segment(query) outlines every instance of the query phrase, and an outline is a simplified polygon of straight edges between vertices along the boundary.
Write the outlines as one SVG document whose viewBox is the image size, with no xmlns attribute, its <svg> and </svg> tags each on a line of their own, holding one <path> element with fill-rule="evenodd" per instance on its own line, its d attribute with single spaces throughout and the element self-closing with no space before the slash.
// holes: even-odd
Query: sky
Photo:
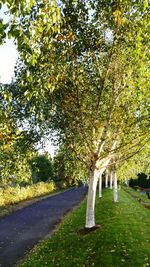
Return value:
<svg viewBox="0 0 150 267">
<path fill-rule="evenodd" d="M 2 45 L 0 45 L 0 82 L 3 83 L 10 83 L 14 75 L 14 67 L 17 60 L 18 54 L 17 49 L 12 39 L 6 39 L 4 44 Z M 0 19 L 3 19 L 5 23 L 9 23 L 10 17 L 6 14 L 7 10 L 8 9 L 4 6 L 0 11 Z"/>
<path fill-rule="evenodd" d="M 11 83 L 12 80 L 14 76 L 14 69 L 16 61 L 17 61 L 18 55 L 17 47 L 15 46 L 14 41 L 13 39 L 6 39 L 4 44 L 2 45 L 0 45 L 0 83 L 7 83 L 7 84 Z M 0 19 L 3 18 L 4 22 L 8 23 L 10 19 L 6 13 L 7 10 L 6 7 L 5 7 L 0 10 Z M 51 145 L 51 143 L 47 141 L 45 144 L 45 148 L 44 150 L 49 152 L 53 158 L 54 155 L 55 147 Z"/>
<path fill-rule="evenodd" d="M 7 39 L 5 43 L 6 44 L 0 45 L 0 82 L 3 83 L 10 83 L 14 75 L 14 68 L 18 55 L 18 54 L 17 50 L 13 42 L 13 40 L 9 40 Z"/>
</svg>

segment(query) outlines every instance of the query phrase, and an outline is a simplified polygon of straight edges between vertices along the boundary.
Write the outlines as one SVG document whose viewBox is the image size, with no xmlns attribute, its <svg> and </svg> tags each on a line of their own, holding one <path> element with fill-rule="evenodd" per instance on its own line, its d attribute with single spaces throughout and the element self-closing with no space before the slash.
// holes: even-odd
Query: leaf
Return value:
<svg viewBox="0 0 150 267">
<path fill-rule="evenodd" d="M 117 250 L 111 249 L 113 250 L 110 250 L 111 253 L 113 253 Z"/>
</svg>

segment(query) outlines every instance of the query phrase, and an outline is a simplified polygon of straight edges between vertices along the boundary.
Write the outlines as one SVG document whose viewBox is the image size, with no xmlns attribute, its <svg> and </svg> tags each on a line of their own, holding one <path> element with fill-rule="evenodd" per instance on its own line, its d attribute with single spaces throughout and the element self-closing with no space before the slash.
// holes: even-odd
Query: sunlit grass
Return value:
<svg viewBox="0 0 150 267">
<path fill-rule="evenodd" d="M 0 215 L 3 215 L 9 213 L 9 212 L 14 206 L 14 205 L 26 200 L 28 200 L 41 196 L 48 194 L 52 192 L 56 189 L 55 184 L 52 182 L 47 183 L 41 182 L 36 184 L 35 184 L 25 187 L 10 187 L 3 189 L 0 190 Z"/>
<path fill-rule="evenodd" d="M 135 267 L 140 267 L 149 266 L 150 260 L 150 211 L 146 209 L 132 198 L 128 194 L 122 190 L 119 193 L 119 203 L 115 204 L 113 202 L 112 192 L 109 189 L 104 191 L 104 195 L 102 199 L 97 198 L 96 205 L 96 223 L 101 224 L 101 228 L 86 235 L 79 235 L 78 230 L 84 227 L 85 221 L 85 216 L 86 202 L 84 201 L 80 207 L 66 217 L 52 237 L 45 241 L 40 242 L 34 249 L 25 262 L 20 265 L 22 267 L 46 267 L 44 266 L 54 267 L 58 266 L 65 267 L 89 267 L 93 266 L 100 267 L 118 267 L 122 266 Z"/>
</svg>

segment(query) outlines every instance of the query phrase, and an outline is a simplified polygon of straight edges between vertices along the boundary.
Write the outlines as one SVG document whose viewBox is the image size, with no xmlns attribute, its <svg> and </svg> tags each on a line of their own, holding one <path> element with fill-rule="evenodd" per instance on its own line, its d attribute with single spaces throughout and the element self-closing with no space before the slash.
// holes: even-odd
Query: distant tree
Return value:
<svg viewBox="0 0 150 267">
<path fill-rule="evenodd" d="M 138 173 L 136 177 L 137 178 L 131 179 L 133 178 L 129 179 L 129 185 L 130 187 L 134 187 L 139 186 L 141 188 L 150 188 L 150 177 L 144 173 Z"/>
<path fill-rule="evenodd" d="M 144 173 L 139 173 L 137 176 L 137 182 L 138 186 L 142 187 L 143 188 L 149 188 L 150 186 L 150 179 L 148 179 L 148 176 Z"/>
<path fill-rule="evenodd" d="M 19 183 L 23 181 L 30 183 L 30 179 L 31 175 L 28 163 L 28 161 L 35 153 L 35 143 L 37 139 L 36 135 L 32 131 L 28 131 L 28 129 L 24 130 L 21 126 L 19 119 L 19 115 L 17 118 L 16 113 L 17 113 L 14 107 L 15 104 L 12 95 L 12 85 L 0 84 L 0 165 L 1 171 L 0 182 L 6 184 L 9 182 Z"/>
<path fill-rule="evenodd" d="M 118 166 L 117 174 L 120 180 L 123 182 L 127 183 L 127 181 L 131 178 L 137 180 L 137 178 L 140 173 L 144 173 L 148 176 L 150 173 L 149 154 L 149 143 L 146 143 L 142 150 L 137 154 L 136 154 L 131 158 L 123 162 L 120 162 L 120 164 Z M 135 182 L 130 181 L 130 183 L 132 183 L 133 184 Z"/>
<path fill-rule="evenodd" d="M 132 179 L 132 177 L 129 181 L 129 186 L 132 187 L 138 186 L 138 182 L 137 179 Z"/>
<path fill-rule="evenodd" d="M 72 185 L 78 185 L 78 184 L 87 182 L 88 178 L 88 174 L 84 165 L 81 161 L 77 159 L 73 152 L 67 147 L 66 147 L 65 144 L 61 145 L 53 160 L 53 164 L 54 176 L 55 180 L 61 182 L 59 183 L 64 182 L 67 186 Z"/>
<path fill-rule="evenodd" d="M 33 183 L 35 183 L 41 181 L 45 182 L 53 178 L 53 170 L 52 161 L 50 157 L 47 153 L 39 155 L 38 155 L 29 160 L 29 164 L 31 171 L 32 175 L 32 179 Z"/>
</svg>

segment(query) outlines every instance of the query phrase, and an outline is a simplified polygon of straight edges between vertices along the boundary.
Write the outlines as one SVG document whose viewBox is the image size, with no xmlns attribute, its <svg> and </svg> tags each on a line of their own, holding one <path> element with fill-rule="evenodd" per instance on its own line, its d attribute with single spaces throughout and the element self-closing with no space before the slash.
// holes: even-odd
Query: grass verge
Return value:
<svg viewBox="0 0 150 267">
<path fill-rule="evenodd" d="M 133 188 L 129 187 L 123 187 L 126 192 L 130 194 L 133 198 L 137 199 L 137 201 L 141 202 L 142 201 L 150 204 L 150 198 L 149 200 L 146 194 L 140 194 L 142 193 L 138 190 L 134 190 Z"/>
<path fill-rule="evenodd" d="M 143 267 L 150 266 L 150 211 L 146 209 L 137 202 L 123 190 L 120 190 L 119 195 L 119 203 L 115 204 L 113 202 L 112 192 L 109 189 L 104 191 L 103 199 L 96 199 L 96 223 L 101 225 L 101 227 L 94 231 L 86 235 L 79 234 L 79 230 L 84 227 L 86 203 L 85 201 L 76 209 L 71 213 L 65 217 L 64 221 L 60 224 L 56 232 L 50 239 L 40 242 L 32 251 L 28 256 L 25 261 L 18 265 L 20 267 L 55 267 L 59 266 L 64 267 L 89 267 L 93 266 L 100 267 L 119 267 L 123 266 L 134 267 Z"/>
<path fill-rule="evenodd" d="M 53 192 L 57 193 L 55 185 L 53 182 L 45 183 L 41 182 L 36 184 L 35 184 L 25 187 L 13 187 L 15 188 L 10 187 L 3 189 L 0 190 L 0 216 L 3 216 L 12 212 L 18 209 L 28 205 L 37 201 L 49 195 L 55 193 Z"/>
</svg>

